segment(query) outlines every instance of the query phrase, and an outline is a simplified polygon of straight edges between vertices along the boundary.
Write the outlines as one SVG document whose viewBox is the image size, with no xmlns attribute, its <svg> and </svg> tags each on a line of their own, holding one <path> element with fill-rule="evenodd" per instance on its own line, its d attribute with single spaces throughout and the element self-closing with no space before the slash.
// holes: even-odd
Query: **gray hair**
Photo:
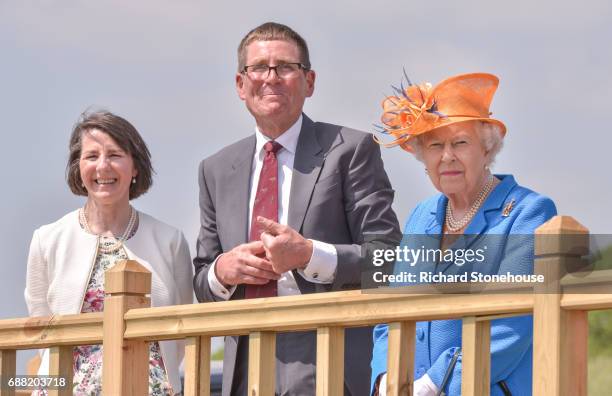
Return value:
<svg viewBox="0 0 612 396">
<path fill-rule="evenodd" d="M 478 121 L 475 128 L 485 149 L 489 154 L 487 165 L 492 166 L 495 161 L 497 155 L 501 150 L 503 146 L 503 137 L 501 127 L 493 123 L 482 121 Z M 407 143 L 413 148 L 415 158 L 423 163 L 422 151 L 423 147 L 423 135 L 419 135 L 407 141 Z"/>
</svg>

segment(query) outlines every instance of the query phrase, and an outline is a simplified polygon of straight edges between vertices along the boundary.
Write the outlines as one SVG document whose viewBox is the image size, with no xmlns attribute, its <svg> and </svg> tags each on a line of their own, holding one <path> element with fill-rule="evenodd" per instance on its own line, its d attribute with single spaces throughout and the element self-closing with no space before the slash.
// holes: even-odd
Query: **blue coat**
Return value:
<svg viewBox="0 0 612 396">
<path fill-rule="evenodd" d="M 491 236 L 488 241 L 498 240 L 498 244 L 487 253 L 487 257 L 494 257 L 490 273 L 528 274 L 533 272 L 533 231 L 557 213 L 552 200 L 517 184 L 512 175 L 496 175 L 501 181 L 490 194 L 465 231 L 465 235 L 503 235 L 516 234 L 517 240 Z M 491 396 L 504 396 L 497 382 L 505 381 L 513 395 L 531 395 L 532 365 L 532 315 L 495 320 L 491 322 Z M 418 322 L 416 326 L 415 379 L 427 374 L 439 388 L 454 353 L 461 345 L 462 320 L 440 320 L 428 322 Z M 422 246 L 422 238 L 441 234 L 448 200 L 444 195 L 439 194 L 420 203 L 411 214 L 405 226 L 403 244 L 412 245 L 422 235 L 417 247 Z M 386 371 L 388 325 L 378 325 L 374 330 L 374 345 L 372 363 L 372 387 L 377 377 Z M 451 377 L 444 389 L 449 396 L 461 394 L 461 355 L 458 360 Z M 405 263 L 396 263 L 395 272 L 407 269 Z M 442 266 L 441 270 L 444 274 L 452 270 L 452 263 L 447 266 Z M 507 209 L 512 201 L 511 210 Z"/>
</svg>

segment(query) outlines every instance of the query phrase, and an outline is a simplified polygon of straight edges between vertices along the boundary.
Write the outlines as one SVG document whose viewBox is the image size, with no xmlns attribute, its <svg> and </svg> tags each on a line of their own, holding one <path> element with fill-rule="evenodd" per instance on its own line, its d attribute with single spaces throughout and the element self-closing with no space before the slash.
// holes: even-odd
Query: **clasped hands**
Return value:
<svg viewBox="0 0 612 396">
<path fill-rule="evenodd" d="M 263 231 L 259 240 L 239 245 L 219 257 L 215 265 L 215 274 L 218 280 L 226 287 L 241 284 L 247 284 L 262 285 L 267 283 L 271 280 L 278 280 L 282 273 L 295 269 L 304 269 L 310 260 L 313 250 L 313 242 L 305 238 L 292 228 L 261 216 L 258 216 L 256 220 Z"/>
</svg>

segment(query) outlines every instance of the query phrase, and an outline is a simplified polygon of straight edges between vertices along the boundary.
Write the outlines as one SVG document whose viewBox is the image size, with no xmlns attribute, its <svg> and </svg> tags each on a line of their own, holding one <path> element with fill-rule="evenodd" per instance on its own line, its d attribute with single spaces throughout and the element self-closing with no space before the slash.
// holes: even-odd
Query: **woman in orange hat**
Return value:
<svg viewBox="0 0 612 396">
<path fill-rule="evenodd" d="M 388 146 L 399 145 L 423 163 L 433 185 L 441 193 L 418 204 L 405 225 L 403 245 L 415 249 L 436 248 L 441 252 L 453 252 L 449 260 L 435 254 L 412 264 L 396 261 L 394 273 L 408 271 L 419 272 L 417 283 L 456 282 L 459 278 L 452 276 L 477 272 L 484 274 L 529 274 L 533 272 L 533 231 L 557 213 L 555 206 L 550 199 L 517 184 L 512 175 L 493 175 L 489 169 L 502 145 L 507 129 L 502 122 L 490 117 L 489 107 L 498 85 L 498 78 L 491 74 L 475 73 L 450 77 L 434 87 L 430 84 L 410 85 L 407 89 L 397 89 L 397 94 L 383 101 L 382 132 L 395 138 Z M 416 337 L 414 396 L 461 395 L 461 320 L 417 322 Z M 532 346 L 532 316 L 524 316 L 491 321 L 491 395 L 531 395 Z M 372 394 L 386 395 L 387 325 L 378 325 L 374 331 L 374 346 L 372 364 Z M 457 254 L 459 248 L 477 250 L 488 244 L 490 249 L 484 248 L 482 262 L 468 263 Z"/>
</svg>

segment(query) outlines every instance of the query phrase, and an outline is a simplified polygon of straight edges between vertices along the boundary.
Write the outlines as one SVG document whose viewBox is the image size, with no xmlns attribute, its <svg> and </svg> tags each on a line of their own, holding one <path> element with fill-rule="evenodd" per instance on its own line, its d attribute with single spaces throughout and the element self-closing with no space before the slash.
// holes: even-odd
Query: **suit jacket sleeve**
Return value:
<svg viewBox="0 0 612 396">
<path fill-rule="evenodd" d="M 210 268 L 215 259 L 222 251 L 217 231 L 216 212 L 209 188 L 210 179 L 207 181 L 206 166 L 206 159 L 200 163 L 198 175 L 200 192 L 199 193 L 200 219 L 200 230 L 196 246 L 196 255 L 193 261 L 195 270 L 195 274 L 193 280 L 193 284 L 196 297 L 199 302 L 219 301 L 219 299 L 211 292 L 207 279 L 207 275 Z"/>
<path fill-rule="evenodd" d="M 366 262 L 363 252 L 378 249 L 395 248 L 401 240 L 402 236 L 397 218 L 392 208 L 394 193 L 384 168 L 379 146 L 372 138 L 371 134 L 365 134 L 356 147 L 347 169 L 343 186 L 347 224 L 354 244 L 336 244 L 338 263 L 335 279 L 332 285 L 332 290 L 360 288 L 363 270 L 368 270 L 371 264 Z"/>
</svg>

